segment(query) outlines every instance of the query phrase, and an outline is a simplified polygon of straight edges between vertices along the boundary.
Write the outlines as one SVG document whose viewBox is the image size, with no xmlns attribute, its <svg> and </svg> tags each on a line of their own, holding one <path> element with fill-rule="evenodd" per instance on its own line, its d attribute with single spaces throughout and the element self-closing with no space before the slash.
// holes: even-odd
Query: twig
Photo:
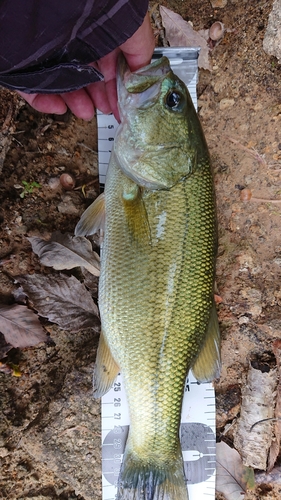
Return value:
<svg viewBox="0 0 281 500">
<path fill-rule="evenodd" d="M 270 203 L 277 204 L 281 204 L 281 200 L 270 199 L 266 199 L 253 197 L 252 196 L 251 201 L 259 202 Z"/>
<path fill-rule="evenodd" d="M 3 124 L 2 129 L 0 132 L 0 173 L 1 175 L 2 171 L 7 152 L 9 150 L 12 138 L 9 130 L 12 122 L 13 116 L 13 106 L 10 102 L 8 112 L 5 119 Z"/>
<path fill-rule="evenodd" d="M 277 204 L 281 204 L 281 200 L 277 199 L 267 199 L 256 197 L 252 197 L 252 193 L 250 189 L 248 188 L 243 188 L 240 194 L 240 200 L 244 202 L 248 202 L 251 200 L 256 202 L 260 202 Z"/>
<path fill-rule="evenodd" d="M 2 128 L 2 132 L 3 134 L 7 133 L 13 117 L 13 107 L 12 103 L 10 103 L 6 118 L 5 119 Z"/>
<path fill-rule="evenodd" d="M 99 153 L 95 151 L 91 148 L 83 143 L 79 142 L 77 142 L 77 145 L 79 145 L 85 148 L 86 149 L 90 150 L 91 152 L 97 155 Z"/>
<path fill-rule="evenodd" d="M 225 136 L 229 141 L 237 145 L 238 148 L 250 154 L 255 160 L 259 162 L 265 166 L 267 166 L 267 164 L 264 158 L 253 148 L 251 149 L 244 146 L 237 140 L 229 136 Z"/>
<path fill-rule="evenodd" d="M 80 186 L 75 187 L 74 190 L 80 190 L 80 189 L 82 190 L 89 186 L 96 184 L 98 185 L 99 183 L 98 177 L 97 179 L 95 179 L 91 181 Z"/>
</svg>

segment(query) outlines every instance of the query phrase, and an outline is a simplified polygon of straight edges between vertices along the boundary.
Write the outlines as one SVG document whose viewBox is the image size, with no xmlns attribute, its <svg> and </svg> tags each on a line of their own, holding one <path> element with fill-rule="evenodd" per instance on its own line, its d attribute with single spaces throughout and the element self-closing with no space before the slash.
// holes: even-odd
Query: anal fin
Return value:
<svg viewBox="0 0 281 500">
<path fill-rule="evenodd" d="M 220 375 L 221 360 L 220 359 L 220 336 L 219 327 L 216 308 L 214 303 L 210 315 L 205 342 L 192 368 L 193 373 L 198 382 L 207 382 L 219 377 Z"/>
<path fill-rule="evenodd" d="M 95 391 L 94 394 L 95 398 L 99 398 L 108 392 L 117 376 L 119 371 L 119 367 L 112 355 L 105 338 L 102 332 L 101 333 L 99 343 L 94 371 L 94 387 Z"/>
</svg>

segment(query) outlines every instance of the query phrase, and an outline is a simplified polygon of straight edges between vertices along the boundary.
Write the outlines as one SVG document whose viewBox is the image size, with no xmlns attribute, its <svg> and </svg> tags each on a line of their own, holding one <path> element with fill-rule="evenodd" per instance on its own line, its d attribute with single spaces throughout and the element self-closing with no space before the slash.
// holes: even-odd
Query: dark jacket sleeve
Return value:
<svg viewBox="0 0 281 500">
<path fill-rule="evenodd" d="M 29 93 L 59 93 L 75 90 L 102 79 L 102 75 L 88 64 L 106 55 L 131 37 L 142 23 L 148 8 L 148 0 L 15 0 L 1 0 L 0 5 L 0 85 L 11 89 L 20 90 Z"/>
</svg>

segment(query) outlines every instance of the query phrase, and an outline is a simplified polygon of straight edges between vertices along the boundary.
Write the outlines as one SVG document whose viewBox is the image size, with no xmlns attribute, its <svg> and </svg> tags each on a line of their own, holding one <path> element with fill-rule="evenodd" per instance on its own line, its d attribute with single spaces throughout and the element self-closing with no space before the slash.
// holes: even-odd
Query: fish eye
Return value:
<svg viewBox="0 0 281 500">
<path fill-rule="evenodd" d="M 166 96 L 165 101 L 166 106 L 171 109 L 174 109 L 179 108 L 180 105 L 182 101 L 182 94 L 175 90 L 171 90 Z"/>
</svg>

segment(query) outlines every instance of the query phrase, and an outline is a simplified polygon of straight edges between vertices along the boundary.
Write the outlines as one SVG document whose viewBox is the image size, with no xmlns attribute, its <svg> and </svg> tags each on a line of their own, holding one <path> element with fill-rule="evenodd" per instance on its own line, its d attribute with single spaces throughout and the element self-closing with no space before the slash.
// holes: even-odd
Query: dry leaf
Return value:
<svg viewBox="0 0 281 500">
<path fill-rule="evenodd" d="M 100 322 L 98 315 L 98 309 L 94 302 L 90 293 L 86 290 L 85 286 L 81 283 L 73 276 L 69 277 L 61 274 L 54 276 L 42 276 L 34 274 L 22 276 L 16 278 L 18 282 L 22 285 L 25 292 L 28 296 L 39 315 L 48 318 L 48 320 L 57 324 L 64 329 L 72 332 L 76 332 L 82 329 L 91 327 L 98 331 Z"/>
<path fill-rule="evenodd" d="M 11 363 L 7 364 L 0 362 L 0 372 L 16 377 L 21 377 L 21 373 L 18 366 Z"/>
<path fill-rule="evenodd" d="M 278 339 L 273 342 L 273 352 L 276 358 L 277 367 L 279 378 L 277 389 L 277 394 L 275 412 L 274 416 L 277 419 L 274 426 L 274 430 L 275 438 L 272 442 L 269 452 L 268 462 L 268 466 L 267 470 L 270 471 L 272 470 L 276 461 L 280 451 L 281 431 L 281 360 L 281 340 Z"/>
<path fill-rule="evenodd" d="M 165 29 L 166 37 L 171 47 L 200 47 L 200 50 L 198 62 L 198 66 L 204 69 L 211 70 L 211 64 L 209 60 L 209 50 L 206 39 L 201 36 L 198 32 L 194 31 L 191 25 L 183 19 L 180 15 L 165 7 L 160 6 L 160 13 L 162 18 L 162 22 Z"/>
<path fill-rule="evenodd" d="M 5 341 L 5 339 L 4 335 L 0 332 L 0 359 L 2 359 L 7 356 L 6 355 L 13 347 Z"/>
<path fill-rule="evenodd" d="M 83 278 L 84 276 L 83 282 L 84 284 L 91 293 L 92 297 L 98 298 L 98 285 L 99 281 L 98 277 L 97 277 L 90 273 L 84 268 L 82 270 Z"/>
<path fill-rule="evenodd" d="M 237 424 L 237 430 L 234 437 L 234 445 L 241 455 L 245 465 L 253 467 L 257 469 L 266 470 L 268 453 L 272 440 L 272 421 L 260 422 L 260 421 L 274 417 L 274 412 L 277 382 L 277 374 L 275 369 L 264 373 L 250 366 L 247 377 L 247 381 L 242 389 L 242 403 L 240 417 Z"/>
<path fill-rule="evenodd" d="M 218 304 L 223 303 L 223 299 L 220 295 L 214 294 L 214 299 L 216 304 Z"/>
<path fill-rule="evenodd" d="M 226 443 L 222 442 L 217 444 L 216 451 L 216 460 L 217 464 L 216 473 L 216 490 L 224 494 L 226 500 L 240 500 L 244 498 L 244 495 L 248 489 L 254 488 L 254 470 L 243 465 L 240 455 L 236 450 L 231 448 Z"/>
<path fill-rule="evenodd" d="M 52 267 L 56 270 L 71 269 L 75 267 L 84 267 L 91 273 L 96 276 L 99 276 L 99 270 L 100 266 L 99 257 L 92 249 L 91 243 L 84 237 L 74 237 L 68 234 L 63 234 L 59 232 L 55 232 L 52 236 L 50 240 L 46 241 L 38 237 L 32 237 L 28 238 L 32 246 L 33 252 L 37 254 L 40 260 L 43 265 Z"/>
<path fill-rule="evenodd" d="M 275 467 L 268 473 L 263 472 L 259 472 L 255 474 L 255 479 L 257 484 L 268 484 L 266 485 L 273 483 L 281 485 L 281 467 L 280 465 L 276 467 Z"/>
<path fill-rule="evenodd" d="M 7 343 L 14 347 L 23 348 L 35 345 L 48 339 L 40 323 L 36 314 L 25 306 L 16 304 L 14 305 L 0 305 L 0 329 Z"/>
</svg>

